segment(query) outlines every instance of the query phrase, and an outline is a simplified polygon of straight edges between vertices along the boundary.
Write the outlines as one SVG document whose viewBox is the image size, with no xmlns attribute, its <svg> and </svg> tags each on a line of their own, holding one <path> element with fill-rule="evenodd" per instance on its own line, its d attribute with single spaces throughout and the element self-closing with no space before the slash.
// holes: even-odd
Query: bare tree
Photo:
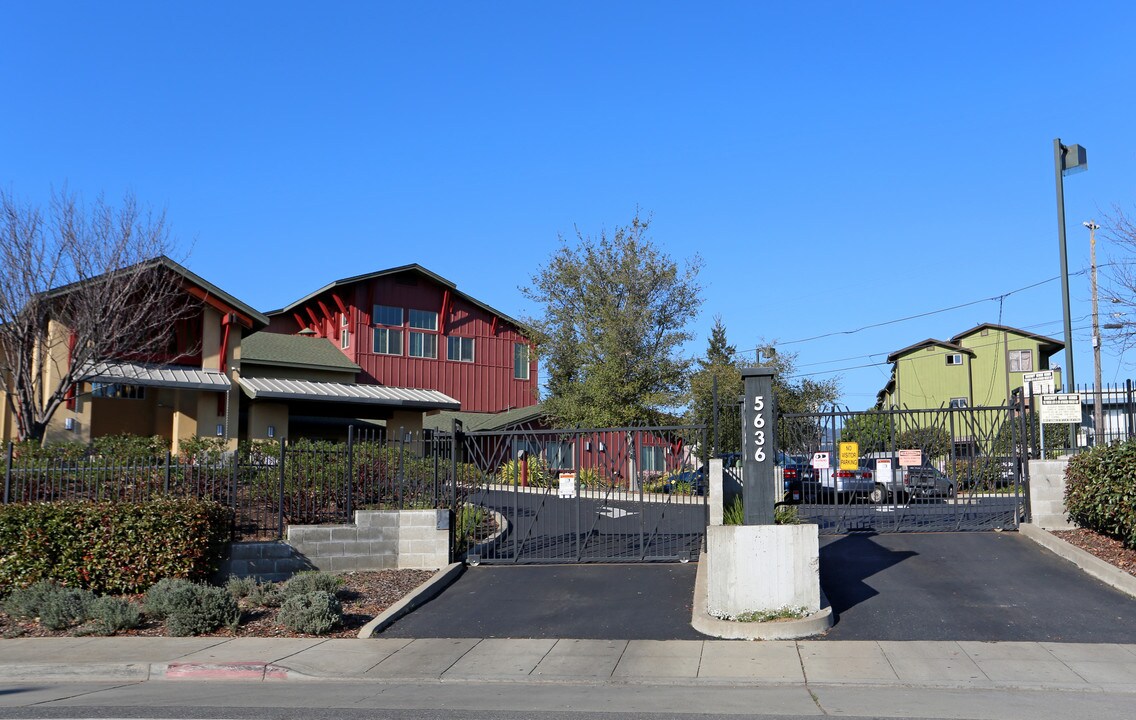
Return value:
<svg viewBox="0 0 1136 720">
<path fill-rule="evenodd" d="M 1105 307 L 1108 314 L 1102 321 L 1105 331 L 1104 335 L 1121 353 L 1136 346 L 1136 223 L 1118 207 L 1114 207 L 1103 223 L 1103 236 L 1114 248 L 1108 264 L 1102 267 L 1107 278 L 1108 289 L 1104 293 Z"/>
<path fill-rule="evenodd" d="M 163 213 L 155 215 L 141 210 L 131 195 L 115 208 L 100 198 L 88 208 L 66 191 L 54 194 L 47 213 L 0 190 L 0 377 L 5 380 L 7 404 L 12 411 L 19 439 L 42 439 L 52 415 L 73 396 L 78 382 L 99 361 L 148 359 L 169 354 L 176 326 L 189 310 L 187 294 L 167 264 L 168 234 Z"/>
</svg>

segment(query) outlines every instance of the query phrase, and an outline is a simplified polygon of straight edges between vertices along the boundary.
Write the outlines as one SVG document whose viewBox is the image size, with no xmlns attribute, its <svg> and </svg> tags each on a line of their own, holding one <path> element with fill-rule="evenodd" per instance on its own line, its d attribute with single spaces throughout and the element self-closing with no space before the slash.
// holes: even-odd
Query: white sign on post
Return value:
<svg viewBox="0 0 1136 720">
<path fill-rule="evenodd" d="M 900 449 L 898 453 L 900 465 L 904 467 L 921 466 L 923 462 L 922 453 L 922 449 Z"/>
<path fill-rule="evenodd" d="M 876 459 L 875 476 L 877 481 L 889 486 L 893 481 L 893 473 L 892 460 L 889 458 L 885 459 Z"/>
<path fill-rule="evenodd" d="M 577 478 L 575 473 L 562 472 L 559 476 L 559 480 L 558 497 L 563 498 L 572 498 L 576 497 L 576 482 Z"/>
<path fill-rule="evenodd" d="M 1039 396 L 1039 408 L 1040 422 L 1044 424 L 1079 424 L 1082 419 L 1081 399 L 1079 394 L 1065 393 L 1067 394 L 1049 394 Z"/>
<path fill-rule="evenodd" d="M 1056 392 L 1055 381 L 1055 374 L 1053 370 L 1047 370 L 1043 371 L 1031 372 L 1022 374 L 1022 381 L 1023 391 L 1026 397 L 1030 397 L 1032 392 L 1032 394 L 1041 395 L 1052 394 Z"/>
</svg>

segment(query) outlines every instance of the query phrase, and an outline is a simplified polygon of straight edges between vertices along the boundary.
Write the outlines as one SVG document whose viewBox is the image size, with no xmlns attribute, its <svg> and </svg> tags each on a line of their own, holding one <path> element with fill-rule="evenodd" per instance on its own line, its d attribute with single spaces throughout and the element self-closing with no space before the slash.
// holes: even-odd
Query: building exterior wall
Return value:
<svg viewBox="0 0 1136 720">
<path fill-rule="evenodd" d="M 529 342 L 516 327 L 487 311 L 450 290 L 450 305 L 443 311 L 448 288 L 417 272 L 408 272 L 395 275 L 383 275 L 331 290 L 299 307 L 271 318 L 269 331 L 293 334 L 302 329 L 294 315 L 299 315 L 305 326 L 331 341 L 362 369 L 358 382 L 400 387 L 438 390 L 458 400 L 463 411 L 496 412 L 536 404 L 538 384 L 536 354 L 530 351 L 528 379 L 514 378 L 514 345 Z M 377 304 L 403 309 L 401 330 L 402 347 L 398 355 L 376 353 L 373 309 Z M 423 310 L 438 313 L 438 330 L 422 332 L 436 336 L 437 358 L 411 357 L 409 353 L 409 332 L 421 330 L 409 327 L 409 310 Z M 473 362 L 465 362 L 447 359 L 447 344 L 450 337 L 473 339 Z M 341 302 L 347 310 L 348 347 L 342 348 L 342 312 L 338 309 Z"/>
<path fill-rule="evenodd" d="M 974 404 L 971 388 L 972 359 L 969 355 L 939 345 L 914 350 L 896 360 L 897 376 L 895 399 L 897 407 L 918 408 L 936 408 L 949 405 L 953 398 L 966 398 L 968 406 Z M 947 357 L 961 354 L 961 365 L 946 365 Z"/>
<path fill-rule="evenodd" d="M 1011 392 L 1023 386 L 1022 373 L 1049 369 L 1049 358 L 1042 356 L 1040 344 L 1037 340 L 1011 332 L 1007 332 L 994 328 L 988 328 L 985 335 L 978 333 L 960 339 L 958 344 L 973 349 L 976 354 L 974 365 L 974 400 L 976 405 L 1002 405 L 1008 402 L 1007 391 Z M 1010 371 L 1008 354 L 1015 351 L 1030 351 L 1033 366 L 1027 371 Z"/>
<path fill-rule="evenodd" d="M 248 425 L 247 432 L 249 440 L 262 440 L 284 438 L 289 437 L 289 410 L 287 404 L 267 402 L 249 403 L 248 412 Z M 269 437 L 268 430 L 271 426 L 273 430 L 273 438 Z"/>
</svg>

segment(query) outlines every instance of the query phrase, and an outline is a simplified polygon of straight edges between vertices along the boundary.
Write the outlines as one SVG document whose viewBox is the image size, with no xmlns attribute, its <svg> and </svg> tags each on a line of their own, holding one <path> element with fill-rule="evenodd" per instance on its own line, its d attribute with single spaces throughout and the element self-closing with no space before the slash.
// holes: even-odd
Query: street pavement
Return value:
<svg viewBox="0 0 1136 720">
<path fill-rule="evenodd" d="M 852 716 L 995 718 L 1129 717 L 1136 690 L 1136 641 L 1104 641 L 1109 627 L 1122 638 L 1130 620 L 1081 616 L 1065 618 L 1068 625 L 1097 622 L 1105 627 L 1098 642 L 1047 641 L 999 642 L 960 638 L 910 641 L 809 639 L 754 642 L 712 639 L 647 640 L 550 637 L 377 637 L 364 639 L 156 638 L 17 638 L 0 640 L 0 717 L 12 717 L 13 709 L 85 703 L 111 707 L 149 702 L 147 696 L 175 697 L 194 706 L 223 706 L 239 694 L 216 690 L 219 686 L 241 688 L 244 701 L 260 696 L 255 688 L 273 688 L 274 703 L 313 703 L 318 696 L 327 707 L 372 707 L 380 694 L 391 708 L 412 688 L 429 690 L 416 707 L 486 706 L 524 710 L 568 708 L 561 700 L 570 696 L 572 710 L 783 715 L 789 717 L 829 714 Z M 1078 564 L 1091 563 L 1062 542 L 1053 551 Z M 1136 595 L 1136 579 L 1129 577 L 1110 580 Z M 871 598 L 862 596 L 854 606 L 840 599 L 846 617 Z M 878 573 L 855 569 L 866 584 Z M 327 690 L 298 690 L 327 684 Z M 1007 607 L 1008 617 L 1022 610 Z"/>
</svg>

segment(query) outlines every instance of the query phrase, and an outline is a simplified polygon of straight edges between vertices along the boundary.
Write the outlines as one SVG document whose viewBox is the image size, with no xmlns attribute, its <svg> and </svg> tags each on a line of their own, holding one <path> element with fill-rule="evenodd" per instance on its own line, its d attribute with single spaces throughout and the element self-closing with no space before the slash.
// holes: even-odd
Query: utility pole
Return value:
<svg viewBox="0 0 1136 720">
<path fill-rule="evenodd" d="M 1090 231 L 1091 296 L 1092 304 L 1092 341 L 1094 364 L 1094 445 L 1100 443 L 1105 434 L 1103 419 L 1101 386 L 1102 382 L 1100 354 L 1101 350 L 1101 342 L 1099 326 L 1098 303 L 1097 267 L 1095 259 L 1095 231 L 1101 227 L 1091 220 L 1083 223 Z"/>
</svg>

